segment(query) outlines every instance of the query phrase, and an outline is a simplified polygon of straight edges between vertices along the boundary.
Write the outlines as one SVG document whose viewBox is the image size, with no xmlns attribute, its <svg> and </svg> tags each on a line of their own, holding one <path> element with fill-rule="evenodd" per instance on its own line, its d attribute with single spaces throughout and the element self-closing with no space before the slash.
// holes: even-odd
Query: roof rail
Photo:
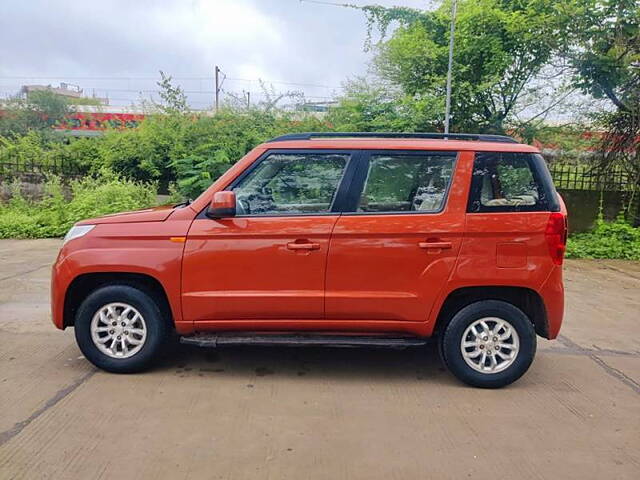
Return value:
<svg viewBox="0 0 640 480">
<path fill-rule="evenodd" d="M 407 133 L 385 132 L 305 132 L 303 133 L 295 133 L 279 136 L 268 141 L 267 143 L 274 142 L 296 140 L 309 140 L 315 138 L 373 138 L 412 139 L 436 139 L 467 140 L 506 143 L 518 143 L 516 140 L 509 136 L 485 134 L 445 133 Z"/>
</svg>

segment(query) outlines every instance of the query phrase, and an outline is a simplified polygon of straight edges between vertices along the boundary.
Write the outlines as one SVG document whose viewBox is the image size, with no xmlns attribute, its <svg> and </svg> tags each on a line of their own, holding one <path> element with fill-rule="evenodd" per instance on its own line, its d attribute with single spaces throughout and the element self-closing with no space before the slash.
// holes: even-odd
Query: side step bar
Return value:
<svg viewBox="0 0 640 480">
<path fill-rule="evenodd" d="M 361 347 L 390 348 L 402 349 L 408 347 L 425 345 L 429 339 L 414 337 L 362 336 L 338 335 L 289 334 L 200 334 L 180 338 L 180 343 L 202 347 L 215 347 L 229 345 L 276 346 L 299 347 L 308 346 L 350 348 Z"/>
</svg>

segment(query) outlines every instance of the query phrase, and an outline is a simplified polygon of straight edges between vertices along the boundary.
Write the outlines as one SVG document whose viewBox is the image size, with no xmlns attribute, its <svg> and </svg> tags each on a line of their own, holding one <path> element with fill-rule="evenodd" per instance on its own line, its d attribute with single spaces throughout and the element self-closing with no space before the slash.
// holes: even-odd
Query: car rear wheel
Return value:
<svg viewBox="0 0 640 480">
<path fill-rule="evenodd" d="M 474 303 L 461 309 L 448 324 L 440 338 L 440 348 L 445 364 L 458 379 L 472 386 L 487 388 L 499 388 L 512 383 L 522 376 L 529 368 L 535 355 L 536 347 L 536 336 L 534 328 L 530 320 L 520 309 L 506 302 L 495 300 L 487 300 Z"/>
<path fill-rule="evenodd" d="M 85 357 L 99 368 L 116 373 L 129 373 L 143 370 L 152 365 L 166 345 L 170 335 L 170 330 L 167 315 L 153 295 L 140 288 L 129 285 L 110 285 L 95 290 L 83 301 L 77 312 L 75 322 L 75 334 L 78 345 Z"/>
</svg>

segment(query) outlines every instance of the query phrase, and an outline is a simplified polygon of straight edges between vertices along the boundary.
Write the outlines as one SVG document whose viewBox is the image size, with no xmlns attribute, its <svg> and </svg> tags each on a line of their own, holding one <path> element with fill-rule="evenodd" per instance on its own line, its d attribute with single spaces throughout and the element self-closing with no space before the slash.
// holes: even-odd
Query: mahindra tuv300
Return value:
<svg viewBox="0 0 640 480">
<path fill-rule="evenodd" d="M 68 232 L 52 272 L 52 320 L 60 330 L 73 325 L 79 348 L 94 365 L 111 372 L 135 372 L 149 367 L 176 333 L 184 343 L 208 346 L 234 344 L 404 347 L 423 344 L 435 335 L 443 361 L 458 379 L 478 387 L 501 387 L 517 380 L 531 366 L 536 350 L 536 334 L 549 339 L 557 338 L 563 315 L 562 265 L 567 233 L 566 210 L 537 149 L 502 136 L 451 134 L 307 134 L 284 135 L 254 148 L 192 203 L 113 215 L 79 222 Z"/>
</svg>

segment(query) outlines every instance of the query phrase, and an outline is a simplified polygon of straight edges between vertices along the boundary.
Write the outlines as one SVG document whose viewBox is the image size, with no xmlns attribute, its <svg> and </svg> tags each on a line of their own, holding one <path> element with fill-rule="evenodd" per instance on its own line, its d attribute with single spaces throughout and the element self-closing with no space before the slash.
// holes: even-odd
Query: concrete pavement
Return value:
<svg viewBox="0 0 640 480">
<path fill-rule="evenodd" d="M 95 370 L 77 349 L 71 328 L 62 333 L 52 326 L 49 315 L 49 270 L 61 241 L 57 240 L 0 240 L 0 479 L 37 478 L 75 479 L 100 478 L 340 479 L 487 478 L 543 479 L 640 478 L 640 263 L 605 261 L 566 261 L 567 315 L 559 341 L 539 340 L 539 353 L 530 371 L 513 386 L 495 391 L 472 389 L 461 384 L 442 368 L 434 348 L 408 350 L 231 348 L 215 351 L 178 347 L 152 372 L 135 375 L 114 375 Z"/>
</svg>

